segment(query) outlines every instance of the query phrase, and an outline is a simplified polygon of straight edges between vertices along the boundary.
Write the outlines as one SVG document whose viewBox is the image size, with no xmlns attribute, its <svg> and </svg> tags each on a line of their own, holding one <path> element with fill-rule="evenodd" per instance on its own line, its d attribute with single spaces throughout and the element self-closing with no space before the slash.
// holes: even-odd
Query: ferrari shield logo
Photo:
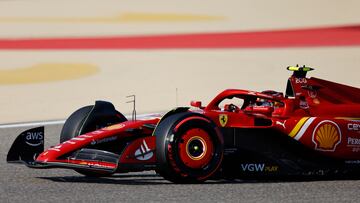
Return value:
<svg viewBox="0 0 360 203">
<path fill-rule="evenodd" d="M 219 121 L 221 126 L 224 127 L 225 127 L 228 121 L 228 116 L 225 114 L 220 114 L 219 117 Z"/>
</svg>

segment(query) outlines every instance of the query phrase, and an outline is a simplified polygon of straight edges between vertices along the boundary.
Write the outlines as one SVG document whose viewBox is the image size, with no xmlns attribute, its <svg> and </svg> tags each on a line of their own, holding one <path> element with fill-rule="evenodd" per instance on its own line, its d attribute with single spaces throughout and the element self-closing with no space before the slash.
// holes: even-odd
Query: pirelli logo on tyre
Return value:
<svg viewBox="0 0 360 203">
<path fill-rule="evenodd" d="M 315 145 L 315 149 L 321 151 L 335 151 L 337 145 L 341 143 L 341 137 L 342 137 L 340 128 L 339 127 L 335 122 L 328 120 L 324 120 L 317 125 L 313 131 L 312 140 Z"/>
</svg>

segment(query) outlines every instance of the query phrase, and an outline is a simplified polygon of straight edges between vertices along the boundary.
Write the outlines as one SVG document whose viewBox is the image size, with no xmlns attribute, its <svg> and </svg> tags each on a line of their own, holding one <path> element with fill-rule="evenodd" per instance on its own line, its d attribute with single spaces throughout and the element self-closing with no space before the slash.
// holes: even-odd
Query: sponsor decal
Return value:
<svg viewBox="0 0 360 203">
<path fill-rule="evenodd" d="M 315 145 L 315 149 L 321 151 L 335 151 L 335 150 L 337 146 L 341 141 L 341 131 L 339 127 L 335 122 L 329 120 L 325 120 L 321 122 L 315 127 L 312 138 L 312 140 Z"/>
<path fill-rule="evenodd" d="M 360 123 L 348 123 L 347 127 L 349 131 L 356 131 L 360 133 Z"/>
<path fill-rule="evenodd" d="M 285 129 L 286 129 L 285 125 L 286 121 L 283 122 L 277 121 L 276 120 L 276 124 L 281 126 Z"/>
<path fill-rule="evenodd" d="M 358 138 L 348 137 L 347 140 L 347 146 L 360 146 L 360 138 Z"/>
<path fill-rule="evenodd" d="M 92 135 L 96 135 L 100 134 L 104 132 L 101 128 L 100 130 L 93 131 L 89 133 L 86 133 L 91 136 Z"/>
<path fill-rule="evenodd" d="M 221 126 L 224 127 L 225 127 L 228 121 L 228 116 L 225 114 L 220 114 L 219 117 L 219 121 Z"/>
<path fill-rule="evenodd" d="M 111 169 L 114 168 L 114 167 L 103 164 L 99 163 L 101 162 L 96 163 L 92 163 L 90 162 L 86 164 L 90 167 L 101 168 L 107 168 Z"/>
<path fill-rule="evenodd" d="M 105 130 L 114 130 L 123 128 L 125 125 L 126 124 L 116 124 L 114 125 L 109 126 L 105 128 L 103 129 Z"/>
<path fill-rule="evenodd" d="M 346 160 L 345 163 L 348 164 L 360 164 L 360 160 Z"/>
<path fill-rule="evenodd" d="M 143 140 L 143 142 L 140 146 L 135 152 L 135 154 L 134 154 L 136 159 L 143 161 L 151 159 L 153 156 L 153 152 L 149 149 L 147 144 L 145 140 Z"/>
<path fill-rule="evenodd" d="M 359 152 L 360 150 L 360 138 L 348 137 L 347 140 L 347 147 L 352 147 L 352 152 Z"/>
<path fill-rule="evenodd" d="M 243 163 L 245 164 L 241 164 L 241 168 L 243 172 L 277 172 L 279 170 L 279 166 L 274 165 L 268 166 L 264 163 Z"/>
<path fill-rule="evenodd" d="M 295 78 L 295 83 L 299 84 L 303 84 L 307 83 L 307 79 L 305 78 Z"/>
<path fill-rule="evenodd" d="M 85 135 L 81 135 L 78 137 L 91 138 L 93 137 L 93 135 L 89 135 L 83 134 Z"/>
<path fill-rule="evenodd" d="M 75 137 L 70 140 L 72 141 L 81 141 L 85 140 L 85 138 L 79 137 Z"/>
<path fill-rule="evenodd" d="M 59 152 L 61 147 L 62 147 L 62 145 L 59 145 L 52 147 L 47 150 L 51 150 Z"/>
<path fill-rule="evenodd" d="M 317 90 L 310 89 L 312 90 L 308 90 L 308 95 L 313 99 L 317 97 Z"/>
<path fill-rule="evenodd" d="M 352 152 L 360 152 L 360 146 L 358 147 L 356 147 L 352 148 Z"/>
<path fill-rule="evenodd" d="M 319 103 L 320 105 L 320 100 L 316 98 L 314 98 L 313 101 L 313 103 L 318 105 Z"/>
<path fill-rule="evenodd" d="M 93 140 L 91 143 L 91 145 L 99 144 L 103 143 L 112 142 L 110 141 L 115 141 L 117 138 L 117 136 L 111 136 L 113 137 L 109 137 L 98 140 Z"/>
<path fill-rule="evenodd" d="M 104 163 L 98 162 L 94 163 L 94 162 L 81 161 L 77 163 L 75 161 L 75 164 L 84 165 L 85 165 L 91 168 L 106 168 L 113 169 L 114 167 L 110 165 L 102 164 Z"/>
<path fill-rule="evenodd" d="M 44 137 L 43 132 L 27 132 L 25 136 L 25 143 L 31 146 L 35 147 L 40 145 L 44 143 L 43 142 Z"/>
<path fill-rule="evenodd" d="M 304 100 L 300 100 L 300 101 L 299 105 L 301 109 L 309 109 L 309 107 L 308 102 Z"/>
</svg>

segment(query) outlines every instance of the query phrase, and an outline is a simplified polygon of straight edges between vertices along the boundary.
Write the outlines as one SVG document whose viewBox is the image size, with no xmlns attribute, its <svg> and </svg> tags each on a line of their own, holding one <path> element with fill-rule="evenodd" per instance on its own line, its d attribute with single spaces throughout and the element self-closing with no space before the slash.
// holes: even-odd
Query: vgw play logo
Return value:
<svg viewBox="0 0 360 203">
<path fill-rule="evenodd" d="M 241 167 L 242 171 L 247 172 L 277 172 L 279 168 L 278 166 L 268 166 L 264 163 L 244 163 L 246 164 L 241 164 Z"/>
</svg>

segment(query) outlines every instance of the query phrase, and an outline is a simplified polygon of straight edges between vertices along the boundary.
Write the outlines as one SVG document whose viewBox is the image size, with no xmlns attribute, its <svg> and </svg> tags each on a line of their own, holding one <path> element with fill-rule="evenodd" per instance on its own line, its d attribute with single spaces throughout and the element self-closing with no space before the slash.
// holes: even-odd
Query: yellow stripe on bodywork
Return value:
<svg viewBox="0 0 360 203">
<path fill-rule="evenodd" d="M 335 119 L 339 119 L 348 120 L 360 120 L 360 118 L 348 117 L 335 117 Z"/>
<path fill-rule="evenodd" d="M 310 117 L 304 117 L 300 119 L 293 129 L 289 134 L 290 137 L 295 137 L 296 135 L 304 124 Z"/>
</svg>

